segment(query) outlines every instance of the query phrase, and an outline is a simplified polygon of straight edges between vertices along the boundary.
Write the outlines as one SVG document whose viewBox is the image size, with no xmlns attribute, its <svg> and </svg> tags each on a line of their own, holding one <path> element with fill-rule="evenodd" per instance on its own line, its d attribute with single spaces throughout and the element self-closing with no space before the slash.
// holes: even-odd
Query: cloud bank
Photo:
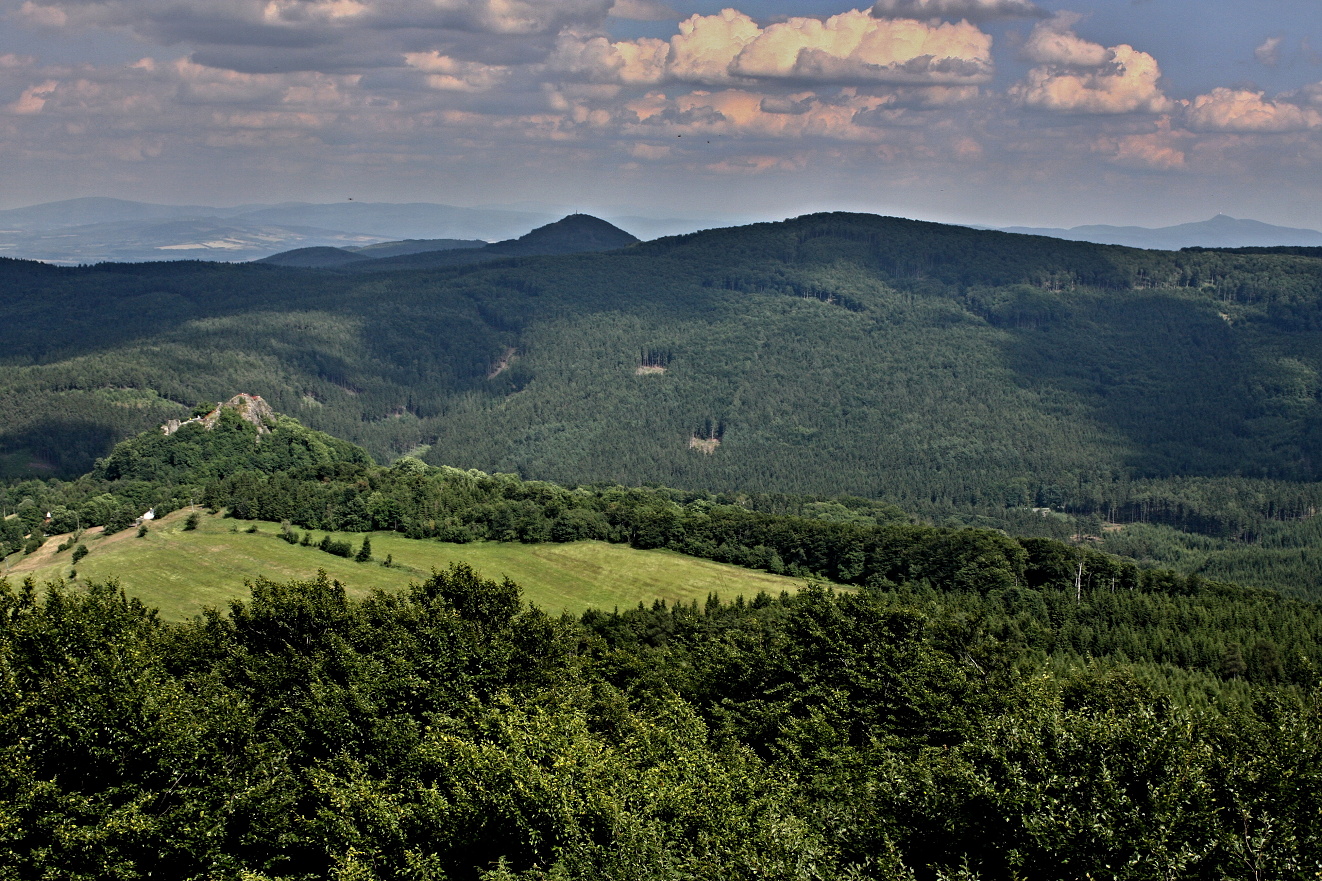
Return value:
<svg viewBox="0 0 1322 881">
<path fill-rule="evenodd" d="M 1026 107 L 1057 112 L 1097 114 L 1159 113 L 1171 110 L 1175 105 L 1164 96 L 1158 85 L 1161 73 L 1155 57 L 1126 45 L 1107 47 L 1080 38 L 1068 28 L 1074 18 L 1068 17 L 1036 25 L 1023 49 L 1023 57 L 1039 65 L 1031 70 L 1026 79 L 1011 90 L 1011 95 Z"/>
<path fill-rule="evenodd" d="M 922 181 L 969 180 L 1006 193 L 1014 180 L 1031 190 L 1051 174 L 1115 182 L 1115 175 L 1212 176 L 1253 166 L 1301 169 L 1322 161 L 1322 82 L 1277 91 L 1239 81 L 1180 95 L 1164 82 L 1162 53 L 1148 45 L 1090 38 L 1086 17 L 1047 11 L 1029 0 L 888 0 L 823 16 L 789 15 L 767 20 L 736 6 L 701 15 L 658 0 L 102 0 L 23 0 L 7 20 L 49 40 L 111 32 L 130 35 L 143 52 L 125 63 L 53 63 L 32 52 L 0 54 L 0 139 L 12 168 L 131 187 L 143 183 L 148 167 L 177 181 L 197 178 L 192 168 L 219 169 L 263 193 L 265 180 L 311 175 L 400 181 L 409 194 L 440 179 L 478 199 L 491 168 L 507 190 L 518 179 L 538 186 L 641 176 L 679 188 L 719 178 L 831 181 L 845 193 L 912 187 L 914 192 L 942 192 Z M 1280 71 L 1284 37 L 1258 35 L 1241 50 L 1246 70 Z"/>
</svg>

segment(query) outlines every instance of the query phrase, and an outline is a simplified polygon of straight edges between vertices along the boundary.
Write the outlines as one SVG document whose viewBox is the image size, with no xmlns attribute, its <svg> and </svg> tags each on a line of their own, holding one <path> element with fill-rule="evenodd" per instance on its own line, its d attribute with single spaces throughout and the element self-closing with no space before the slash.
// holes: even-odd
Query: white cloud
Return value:
<svg viewBox="0 0 1322 881">
<path fill-rule="evenodd" d="M 761 35 L 762 30 L 750 17 L 733 9 L 725 9 L 718 15 L 706 16 L 694 15 L 679 24 L 679 34 L 671 38 L 667 69 L 669 76 L 676 79 L 698 82 L 717 83 L 729 81 L 731 67 L 743 48 Z"/>
<path fill-rule="evenodd" d="M 1035 26 L 1022 50 L 1022 54 L 1027 60 L 1037 63 L 1073 67 L 1100 67 L 1112 60 L 1112 51 L 1099 44 L 1081 38 L 1068 29 L 1078 16 L 1059 16 L 1052 22 Z"/>
<path fill-rule="evenodd" d="M 1279 47 L 1283 41 L 1280 36 L 1266 38 L 1254 51 L 1255 60 L 1268 67 L 1276 67 L 1280 61 Z"/>
<path fill-rule="evenodd" d="M 1189 105 L 1184 115 L 1190 128 L 1201 131 L 1244 132 L 1287 132 L 1322 128 L 1322 113 L 1310 107 L 1303 107 L 1285 101 L 1265 100 L 1263 92 L 1218 87 L 1208 94 L 1197 96 Z"/>
<path fill-rule="evenodd" d="M 426 52 L 406 53 L 405 60 L 409 66 L 427 74 L 426 81 L 429 87 L 441 91 L 468 92 L 489 91 L 502 85 L 510 77 L 511 71 L 507 66 L 483 64 L 479 62 L 463 61 L 432 51 Z"/>
<path fill-rule="evenodd" d="M 751 77 L 825 81 L 954 84 L 986 82 L 992 73 L 991 37 L 966 22 L 931 25 L 908 19 L 878 20 L 861 11 L 851 11 L 823 20 L 802 18 L 771 25 L 741 50 L 730 70 L 735 74 Z"/>
<path fill-rule="evenodd" d="M 1115 165 L 1159 171 L 1166 171 L 1184 168 L 1186 164 L 1186 156 L 1166 124 L 1162 124 L 1157 132 L 1116 137 L 1102 137 L 1093 148 Z"/>
<path fill-rule="evenodd" d="M 830 16 L 759 20 L 737 9 L 679 18 L 656 0 L 76 0 L 13 0 L 10 21 L 57 29 L 112 28 L 179 48 L 153 51 L 134 65 L 54 64 L 19 55 L 0 55 L 0 131 L 8 167 L 29 178 L 38 164 L 49 181 L 77 177 L 90 192 L 115 175 L 145 183 L 172 173 L 177 181 L 250 180 L 243 198 L 266 198 L 265 182 L 310 180 L 433 181 L 426 198 L 445 201 L 458 186 L 472 202 L 523 184 L 568 180 L 576 168 L 585 190 L 620 186 L 612 172 L 632 168 L 660 188 L 665 169 L 682 169 L 708 184 L 718 175 L 835 176 L 848 198 L 868 185 L 882 201 L 898 179 L 920 180 L 920 169 L 947 168 L 949 194 L 971 180 L 1016 199 L 1010 180 L 1138 179 L 1193 169 L 1184 179 L 1254 173 L 1276 161 L 1302 181 L 1321 158 L 1316 137 L 1243 137 L 1253 133 L 1316 131 L 1322 126 L 1322 84 L 1272 96 L 1245 89 L 1216 89 L 1184 103 L 1166 98 L 1156 58 L 1129 45 L 1103 45 L 1076 34 L 1079 19 L 1056 16 L 1004 51 L 1020 53 L 1031 72 L 1006 92 L 992 86 L 994 40 L 977 22 L 1044 14 L 1028 0 L 887 0 Z M 624 20 L 673 20 L 645 37 L 621 39 Z M 424 189 L 402 184 L 377 198 L 420 197 Z M 1264 62 L 1288 44 L 1265 42 L 1257 55 Z M 1037 110 L 1072 114 L 1057 120 Z"/>
<path fill-rule="evenodd" d="M 705 138 L 718 136 L 786 141 L 797 140 L 852 142 L 869 143 L 884 140 L 889 134 L 879 115 L 892 101 L 889 97 L 843 94 L 825 100 L 809 90 L 785 95 L 768 95 L 737 88 L 710 91 L 699 90 L 670 97 L 662 93 L 653 92 L 629 102 L 624 113 L 617 117 L 623 133 L 631 137 L 662 137 Z M 899 124 L 905 110 L 898 108 L 886 115 L 889 122 Z M 868 115 L 878 120 L 870 123 L 858 121 Z"/>
<path fill-rule="evenodd" d="M 39 5 L 29 0 L 25 0 L 16 15 L 19 19 L 40 27 L 59 28 L 66 26 L 68 22 L 68 16 L 63 10 L 56 6 L 50 5 Z"/>
<path fill-rule="evenodd" d="M 282 24 L 334 22 L 361 17 L 371 9 L 367 4 L 353 0 L 268 0 L 262 12 L 263 19 L 268 23 L 278 25 Z"/>
<path fill-rule="evenodd" d="M 1009 94 L 1026 107 L 1059 112 L 1093 114 L 1153 113 L 1166 112 L 1175 106 L 1158 87 L 1161 71 L 1155 58 L 1126 44 L 1106 47 L 1080 38 L 1065 27 L 1072 19 L 1058 19 L 1036 26 L 1023 48 L 1024 57 L 1041 65 L 1030 70 L 1025 80 L 1012 87 Z"/>
<path fill-rule="evenodd" d="M 548 63 L 553 70 L 595 81 L 635 85 L 660 83 L 665 77 L 670 44 L 663 40 L 646 38 L 633 41 L 612 42 L 604 36 L 589 36 L 567 33 L 558 38 L 555 52 Z"/>
<path fill-rule="evenodd" d="M 594 81 L 642 84 L 670 81 L 715 85 L 750 84 L 761 80 L 804 83 L 965 85 L 986 82 L 992 74 L 991 37 L 967 22 L 928 24 L 909 19 L 879 20 L 860 10 L 851 11 L 825 19 L 794 18 L 762 28 L 752 18 L 731 8 L 713 16 L 694 15 L 679 24 L 679 32 L 667 43 L 653 39 L 612 42 L 603 37 L 562 34 L 551 66 Z"/>
<path fill-rule="evenodd" d="M 33 56 L 22 56 L 12 53 L 0 54 L 0 69 L 16 69 L 29 67 L 35 64 L 36 60 Z"/>
<path fill-rule="evenodd" d="M 36 114 L 42 112 L 47 102 L 59 86 L 58 81 L 48 80 L 44 82 L 25 89 L 19 98 L 8 106 L 11 112 L 22 115 Z"/>
</svg>

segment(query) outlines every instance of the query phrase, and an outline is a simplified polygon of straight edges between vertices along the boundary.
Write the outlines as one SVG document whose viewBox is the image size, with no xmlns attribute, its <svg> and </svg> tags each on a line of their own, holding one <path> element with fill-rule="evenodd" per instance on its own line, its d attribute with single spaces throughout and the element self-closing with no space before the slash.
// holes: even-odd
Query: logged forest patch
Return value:
<svg viewBox="0 0 1322 881">
<path fill-rule="evenodd" d="M 688 446 L 689 448 L 708 455 L 712 455 L 721 444 L 721 440 L 715 437 L 709 438 L 704 438 L 691 435 Z"/>
</svg>

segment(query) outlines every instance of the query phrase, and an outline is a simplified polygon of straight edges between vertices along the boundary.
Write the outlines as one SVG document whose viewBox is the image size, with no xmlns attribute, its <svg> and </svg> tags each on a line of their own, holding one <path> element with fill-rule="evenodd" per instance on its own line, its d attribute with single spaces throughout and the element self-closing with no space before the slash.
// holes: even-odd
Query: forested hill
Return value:
<svg viewBox="0 0 1322 881">
<path fill-rule="evenodd" d="M 520 238 L 486 244 L 473 248 L 450 248 L 379 257 L 344 265 L 345 270 L 371 272 L 428 269 L 470 265 L 511 257 L 544 256 L 608 251 L 626 247 L 639 241 L 636 237 L 603 220 L 587 215 L 575 214 L 533 230 Z M 371 251 L 363 251 L 362 256 L 371 257 Z"/>
<path fill-rule="evenodd" d="M 1305 578 L 1318 564 L 1305 559 L 1321 494 L 1322 260 L 1296 254 L 1143 251 L 855 214 L 827 214 L 659 240 L 605 253 L 505 258 L 494 264 L 362 275 L 250 265 L 146 264 L 57 269 L 15 261 L 0 262 L 1 466 L 11 476 L 79 474 L 120 438 L 184 415 L 194 403 L 248 389 L 309 425 L 365 446 L 380 461 L 411 451 L 432 462 L 572 483 L 605 480 L 730 491 L 881 497 L 928 516 L 988 519 L 1014 529 L 1130 541 L 1135 559 L 1172 553 L 1161 537 L 1105 524 L 1165 523 L 1222 542 L 1276 542 L 1275 583 Z"/>
<path fill-rule="evenodd" d="M 407 456 L 384 468 L 347 446 L 317 454 L 321 438 L 243 395 L 184 424 L 120 443 L 94 474 L 21 501 L 0 536 L 26 525 L 28 553 L 46 541 L 42 529 L 75 529 L 53 553 L 75 566 L 148 501 L 158 514 L 196 499 L 241 518 L 284 519 L 279 536 L 308 555 L 351 556 L 363 579 L 378 565 L 363 534 L 357 555 L 329 531 L 401 530 L 418 539 L 564 542 L 595 538 L 858 585 L 839 591 L 812 582 L 797 591 L 551 616 L 522 602 L 519 587 L 454 565 L 401 589 L 352 600 L 347 586 L 325 575 L 284 583 L 255 578 L 246 599 L 182 623 L 168 622 L 113 583 L 0 584 L 0 815 L 6 822 L 0 861 L 16 877 L 241 877 L 506 881 L 795 878 L 849 881 L 1021 878 L 1027 881 L 1314 877 L 1322 866 L 1322 776 L 1318 676 L 1322 621 L 1318 605 L 1133 564 L 1060 542 L 925 525 L 867 500 L 745 499 L 656 488 L 572 487 L 427 465 Z M 133 543 L 198 527 L 198 513 L 141 526 Z"/>
</svg>

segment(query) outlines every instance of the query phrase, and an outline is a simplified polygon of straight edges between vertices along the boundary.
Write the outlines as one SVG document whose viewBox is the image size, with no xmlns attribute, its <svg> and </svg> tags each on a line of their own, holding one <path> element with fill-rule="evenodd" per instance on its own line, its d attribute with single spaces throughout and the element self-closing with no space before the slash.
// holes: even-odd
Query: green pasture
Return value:
<svg viewBox="0 0 1322 881">
<path fill-rule="evenodd" d="M 711 592 L 728 599 L 797 589 L 803 581 L 658 550 L 644 551 L 602 542 L 530 545 L 489 542 L 455 544 L 409 539 L 394 533 L 370 533 L 374 561 L 360 563 L 320 551 L 315 545 L 327 532 L 313 531 L 313 546 L 292 545 L 281 538 L 279 524 L 229 519 L 203 513 L 197 530 L 184 530 L 185 512 L 179 511 L 159 520 L 141 538 L 133 528 L 106 537 L 91 529 L 79 539 L 89 552 L 75 567 L 71 559 L 73 548 L 56 551 L 68 536 L 53 536 L 33 554 L 5 559 L 3 573 L 14 586 L 30 575 L 40 584 L 61 579 L 81 582 L 113 579 L 168 620 L 184 620 L 211 606 L 224 609 L 230 600 L 247 598 L 245 581 L 263 577 L 278 581 L 311 577 L 320 569 L 345 585 L 350 595 L 363 596 L 374 590 L 398 590 L 456 562 L 467 563 L 482 576 L 498 580 L 507 576 L 522 587 L 524 599 L 550 612 L 623 608 L 662 599 L 668 603 L 702 601 Z M 349 541 L 357 552 L 364 534 L 331 533 L 332 540 Z M 382 565 L 389 555 L 393 566 Z"/>
</svg>

